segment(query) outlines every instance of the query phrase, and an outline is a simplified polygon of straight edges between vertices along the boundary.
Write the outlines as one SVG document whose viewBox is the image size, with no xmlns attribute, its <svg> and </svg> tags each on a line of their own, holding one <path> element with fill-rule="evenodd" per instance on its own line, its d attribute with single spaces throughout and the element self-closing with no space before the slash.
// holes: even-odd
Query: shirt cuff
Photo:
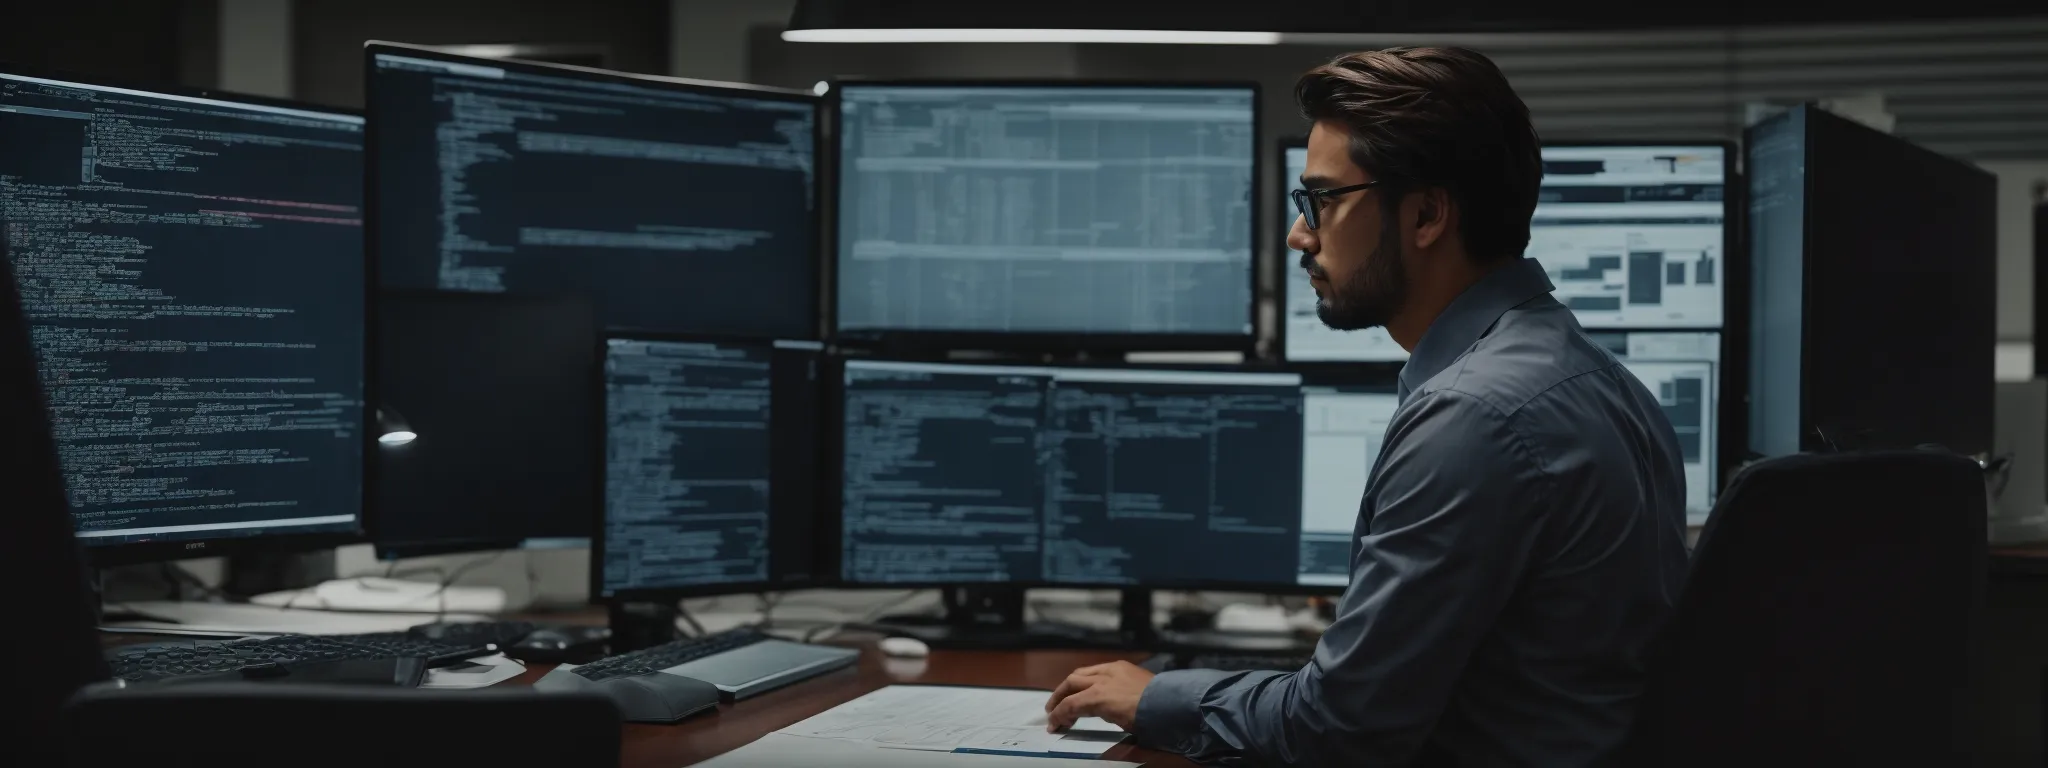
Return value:
<svg viewBox="0 0 2048 768">
<path fill-rule="evenodd" d="M 1201 702 L 1207 692 L 1219 682 L 1237 673 L 1219 670 L 1196 669 L 1162 672 L 1154 676 L 1143 691 L 1137 709 L 1132 735 L 1140 743 L 1177 752 L 1185 752 L 1187 745 L 1194 741 L 1202 727 Z"/>
</svg>

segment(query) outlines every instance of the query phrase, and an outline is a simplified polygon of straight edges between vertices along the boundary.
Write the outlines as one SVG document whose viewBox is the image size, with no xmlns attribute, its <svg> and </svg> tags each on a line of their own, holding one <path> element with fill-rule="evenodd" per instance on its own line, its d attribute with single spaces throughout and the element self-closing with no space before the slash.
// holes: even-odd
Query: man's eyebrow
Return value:
<svg viewBox="0 0 2048 768">
<path fill-rule="evenodd" d="M 1304 175 L 1299 179 L 1305 189 L 1311 189 L 1326 188 L 1334 185 L 1334 180 L 1326 176 L 1314 175 Z"/>
</svg>

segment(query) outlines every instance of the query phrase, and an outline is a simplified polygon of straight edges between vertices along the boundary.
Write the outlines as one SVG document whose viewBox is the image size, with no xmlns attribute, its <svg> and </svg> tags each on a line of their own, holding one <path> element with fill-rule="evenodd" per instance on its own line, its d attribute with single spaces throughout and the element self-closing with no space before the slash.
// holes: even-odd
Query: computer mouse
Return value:
<svg viewBox="0 0 2048 768">
<path fill-rule="evenodd" d="M 878 645 L 880 649 L 886 656 L 904 658 L 924 658 L 928 656 L 930 651 L 929 646 L 924 642 L 915 638 L 905 637 L 888 637 L 881 640 Z"/>
<path fill-rule="evenodd" d="M 545 663 L 584 662 L 603 656 L 604 645 L 609 638 L 609 629 L 601 627 L 542 627 L 535 630 L 519 641 L 504 649 L 506 656 L 523 661 Z"/>
</svg>

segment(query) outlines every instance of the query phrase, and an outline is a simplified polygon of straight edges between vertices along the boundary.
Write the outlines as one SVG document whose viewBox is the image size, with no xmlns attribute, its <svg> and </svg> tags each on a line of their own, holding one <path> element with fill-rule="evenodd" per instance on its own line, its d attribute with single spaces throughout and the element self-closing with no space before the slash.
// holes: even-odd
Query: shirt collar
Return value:
<svg viewBox="0 0 2048 768">
<path fill-rule="evenodd" d="M 1400 372 L 1399 383 L 1403 393 L 1413 391 L 1447 367 L 1483 336 L 1505 312 L 1535 297 L 1551 292 L 1554 287 L 1540 263 L 1531 258 L 1518 258 L 1513 263 L 1497 268 L 1469 287 L 1448 305 L 1430 325 Z"/>
</svg>

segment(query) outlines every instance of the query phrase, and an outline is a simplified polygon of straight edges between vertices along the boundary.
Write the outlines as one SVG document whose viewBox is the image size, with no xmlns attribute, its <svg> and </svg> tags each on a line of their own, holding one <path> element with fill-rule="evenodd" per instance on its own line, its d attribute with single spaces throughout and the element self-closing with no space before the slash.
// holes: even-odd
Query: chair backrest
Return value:
<svg viewBox="0 0 2048 768">
<path fill-rule="evenodd" d="M 1743 470 L 1721 497 L 1702 534 L 1679 606 L 1651 660 L 1651 681 L 1636 733 L 1634 764 L 1663 766 L 1916 764 L 1962 765 L 1971 753 L 1970 681 L 1986 576 L 1986 490 L 1980 465 L 1963 457 L 1928 450 L 1791 456 L 1763 461 Z"/>
<path fill-rule="evenodd" d="M 81 561 L 31 341 L 8 250 L 9 231 L 0 221 L 0 493 L 6 528 L 0 532 L 0 584 L 4 586 L 11 627 L 0 635 L 0 658 L 14 660 L 6 685 L 21 714 L 0 718 L 0 742 L 23 765 L 47 764 L 59 746 L 52 737 L 60 706 L 81 685 L 109 678 L 95 629 L 97 605 Z"/>
<path fill-rule="evenodd" d="M 372 686 L 242 683 L 207 683 L 119 689 L 96 685 L 81 692 L 65 710 L 62 732 L 70 768 L 132 768 L 140 765 L 202 768 L 274 768 L 292 765 L 363 766 L 367 768 L 447 768 L 451 766 L 544 766 L 548 768 L 616 768 L 620 763 L 622 723 L 617 707 L 600 693 L 540 692 L 523 686 L 476 690 L 438 690 Z"/>
</svg>

